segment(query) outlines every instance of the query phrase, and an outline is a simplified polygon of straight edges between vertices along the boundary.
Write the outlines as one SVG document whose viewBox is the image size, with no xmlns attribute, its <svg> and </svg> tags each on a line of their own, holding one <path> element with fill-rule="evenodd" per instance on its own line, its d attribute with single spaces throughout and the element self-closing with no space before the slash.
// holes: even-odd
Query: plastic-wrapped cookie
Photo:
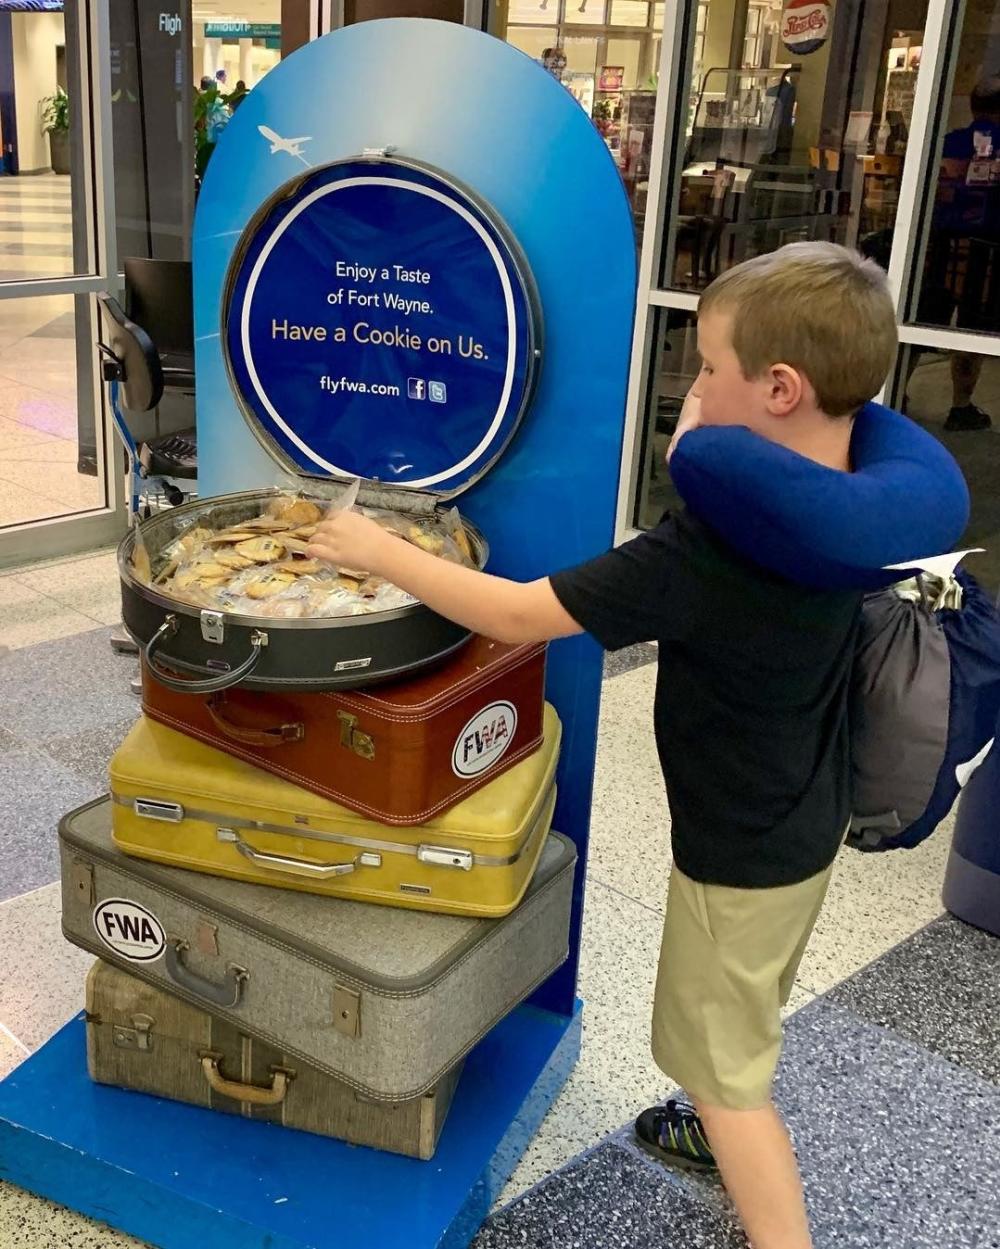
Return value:
<svg viewBox="0 0 1000 1249">
<path fill-rule="evenodd" d="M 296 578 L 292 573 L 285 571 L 268 570 L 260 573 L 251 578 L 243 588 L 243 593 L 251 599 L 266 599 L 275 596 L 294 582 Z"/>
<path fill-rule="evenodd" d="M 251 530 L 239 528 L 225 530 L 213 535 L 205 542 L 208 547 L 222 547 L 257 538 L 259 535 Z"/>
<path fill-rule="evenodd" d="M 256 561 L 252 558 L 233 550 L 221 550 L 214 553 L 214 561 L 228 569 L 235 571 L 243 570 L 253 566 Z"/>
<path fill-rule="evenodd" d="M 409 541 L 423 550 L 435 555 L 440 555 L 444 548 L 444 541 L 440 536 L 428 533 L 416 525 L 412 525 L 406 535 Z"/>
<path fill-rule="evenodd" d="M 230 571 L 223 566 L 213 562 L 191 563 L 175 572 L 171 586 L 181 590 L 187 590 L 193 586 L 210 584 L 218 579 L 225 580 L 231 575 Z"/>
<path fill-rule="evenodd" d="M 240 523 L 238 527 L 243 530 L 247 530 L 255 532 L 278 532 L 288 529 L 289 525 L 285 520 L 269 515 L 262 515 Z"/>
<path fill-rule="evenodd" d="M 280 518 L 290 526 L 315 525 L 322 519 L 323 512 L 319 506 L 307 500 L 299 499 L 279 514 Z"/>
<path fill-rule="evenodd" d="M 274 565 L 275 571 L 286 571 L 291 573 L 295 576 L 314 575 L 322 571 L 326 566 L 321 561 L 307 558 L 300 558 L 291 560 L 284 560 Z"/>
<path fill-rule="evenodd" d="M 238 543 L 235 548 L 237 553 L 247 557 L 258 563 L 270 563 L 282 558 L 286 552 L 286 547 L 282 542 L 271 536 L 261 536 Z"/>
</svg>

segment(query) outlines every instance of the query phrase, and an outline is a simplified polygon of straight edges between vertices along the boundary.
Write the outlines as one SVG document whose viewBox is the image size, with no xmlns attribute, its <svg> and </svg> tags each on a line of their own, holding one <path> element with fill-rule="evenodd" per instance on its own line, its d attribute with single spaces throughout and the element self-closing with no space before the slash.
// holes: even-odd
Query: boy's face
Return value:
<svg viewBox="0 0 1000 1249">
<path fill-rule="evenodd" d="M 732 316 L 722 312 L 708 312 L 698 318 L 697 330 L 698 348 L 703 364 L 690 392 L 700 399 L 701 425 L 740 425 L 760 433 L 770 414 L 767 401 L 771 391 L 770 378 L 749 379 L 744 376 L 739 360 L 732 345 Z"/>
</svg>

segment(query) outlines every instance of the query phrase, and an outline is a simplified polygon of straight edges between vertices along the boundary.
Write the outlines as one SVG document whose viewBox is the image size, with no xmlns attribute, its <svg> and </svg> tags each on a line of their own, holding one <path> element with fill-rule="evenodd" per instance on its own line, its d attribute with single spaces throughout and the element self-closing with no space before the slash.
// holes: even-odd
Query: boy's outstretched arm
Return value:
<svg viewBox="0 0 1000 1249">
<path fill-rule="evenodd" d="M 548 640 L 583 632 L 581 627 L 560 604 L 547 577 L 528 583 L 519 583 L 452 564 L 422 550 L 382 529 L 377 523 L 355 512 L 339 512 L 321 523 L 309 545 L 309 554 L 338 566 L 364 569 L 380 576 L 422 601 L 436 612 L 472 630 L 502 642 L 517 643 Z"/>
</svg>

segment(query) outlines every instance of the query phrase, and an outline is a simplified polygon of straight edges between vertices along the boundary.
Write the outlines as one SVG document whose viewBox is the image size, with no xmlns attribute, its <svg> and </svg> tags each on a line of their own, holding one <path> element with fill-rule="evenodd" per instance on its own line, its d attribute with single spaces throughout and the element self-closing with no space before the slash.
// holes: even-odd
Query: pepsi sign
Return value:
<svg viewBox="0 0 1000 1249">
<path fill-rule="evenodd" d="M 813 53 L 825 43 L 829 35 L 831 17 L 828 0 L 790 0 L 783 12 L 781 26 L 781 41 L 789 51 L 801 55 Z"/>
</svg>

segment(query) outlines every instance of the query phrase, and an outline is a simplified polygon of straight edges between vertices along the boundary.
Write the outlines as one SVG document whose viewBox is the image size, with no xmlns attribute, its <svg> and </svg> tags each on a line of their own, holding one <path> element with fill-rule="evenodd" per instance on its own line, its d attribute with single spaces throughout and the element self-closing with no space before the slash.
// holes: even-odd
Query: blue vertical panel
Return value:
<svg viewBox="0 0 1000 1249">
<path fill-rule="evenodd" d="M 225 278 L 242 233 L 258 209 L 287 181 L 304 170 L 381 149 L 427 164 L 464 185 L 498 213 L 523 251 L 536 282 L 545 325 L 544 363 L 531 409 L 499 462 L 459 500 L 461 509 L 489 536 L 492 571 L 524 581 L 598 554 L 612 544 L 635 296 L 635 242 L 627 200 L 611 156 L 587 116 L 558 82 L 516 49 L 458 25 L 413 19 L 364 22 L 309 44 L 277 67 L 249 94 L 221 137 L 199 198 L 194 241 L 200 491 L 203 496 L 283 481 L 283 473 L 250 432 L 229 382 L 221 335 Z M 573 1007 L 601 677 L 601 654 L 592 640 L 578 637 L 552 646 L 547 690 L 565 725 L 556 826 L 576 841 L 581 861 L 569 963 L 539 992 L 539 1003 L 568 1015 Z M 301 143 L 286 146 L 268 141 L 261 129 Z"/>
</svg>

